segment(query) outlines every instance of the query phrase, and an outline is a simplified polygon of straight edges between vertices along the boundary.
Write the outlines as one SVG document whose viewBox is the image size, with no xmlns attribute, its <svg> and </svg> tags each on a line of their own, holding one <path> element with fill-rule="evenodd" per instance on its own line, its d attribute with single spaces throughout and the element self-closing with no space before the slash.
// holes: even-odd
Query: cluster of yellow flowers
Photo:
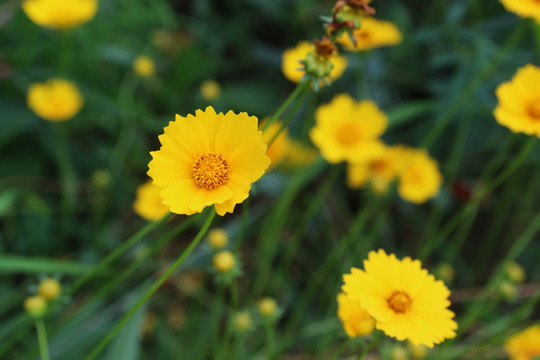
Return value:
<svg viewBox="0 0 540 360">
<path fill-rule="evenodd" d="M 47 278 L 39 282 L 37 290 L 37 294 L 30 296 L 26 298 L 23 305 L 27 313 L 31 316 L 36 318 L 40 317 L 46 313 L 47 307 L 47 303 L 57 298 L 61 293 L 61 286 L 57 279 L 51 278 Z"/>
<path fill-rule="evenodd" d="M 437 280 L 425 270 L 421 268 L 421 262 L 407 257 L 399 261 L 394 254 L 387 255 L 383 250 L 370 252 L 364 263 L 364 271 L 353 267 L 350 274 L 344 275 L 343 293 L 338 295 L 338 315 L 343 324 L 346 333 L 351 337 L 364 336 L 369 334 L 376 328 L 383 331 L 387 335 L 400 340 L 408 340 L 415 345 L 423 345 L 430 347 L 456 336 L 457 325 L 453 318 L 455 314 L 448 309 L 450 292 L 441 280 Z"/>
</svg>

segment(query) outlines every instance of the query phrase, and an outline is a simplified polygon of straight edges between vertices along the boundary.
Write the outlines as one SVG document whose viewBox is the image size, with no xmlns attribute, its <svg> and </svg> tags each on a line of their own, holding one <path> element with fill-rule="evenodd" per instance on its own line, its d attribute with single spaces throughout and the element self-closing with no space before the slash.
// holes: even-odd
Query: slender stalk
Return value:
<svg viewBox="0 0 540 360">
<path fill-rule="evenodd" d="M 276 354 L 275 351 L 275 334 L 274 323 L 270 321 L 265 321 L 264 323 L 266 338 L 266 351 L 265 349 L 266 357 L 269 360 L 275 359 L 274 358 Z"/>
<path fill-rule="evenodd" d="M 270 125 L 280 117 L 295 99 L 309 84 L 310 83 L 306 81 L 304 82 L 300 82 L 295 89 L 280 107 L 272 116 L 267 122 L 263 128 L 262 131 L 266 130 Z"/>
<path fill-rule="evenodd" d="M 212 347 L 212 359 L 219 359 L 221 358 L 219 350 L 220 326 L 220 321 L 222 314 L 222 305 L 224 297 L 225 285 L 220 283 L 217 295 L 214 298 L 214 305 L 212 309 Z"/>
<path fill-rule="evenodd" d="M 171 218 L 172 214 L 168 214 L 159 220 L 149 223 L 114 250 L 111 254 L 97 264 L 74 283 L 66 292 L 68 294 L 74 294 L 78 289 L 95 275 L 101 271 L 139 241 L 146 235 L 166 221 Z"/>
<path fill-rule="evenodd" d="M 294 106 L 288 114 L 287 117 L 278 131 L 276 132 L 268 143 L 268 147 L 270 147 L 277 138 L 281 132 L 287 128 L 294 115 L 297 111 L 301 104 L 304 97 L 307 92 L 305 90 L 308 88 L 304 87 L 303 87 L 299 96 L 299 97 Z"/>
<path fill-rule="evenodd" d="M 182 253 L 179 257 L 142 296 L 139 300 L 96 347 L 89 356 L 85 358 L 87 360 L 94 359 L 104 348 L 118 333 L 125 325 L 149 299 L 178 267 L 182 264 L 205 235 L 209 228 L 216 214 L 214 209 L 212 208 L 204 224 L 194 239 L 186 249 Z"/>
<path fill-rule="evenodd" d="M 40 319 L 36 319 L 35 324 L 37 333 L 39 348 L 41 359 L 42 360 L 48 360 L 50 359 L 47 339 L 47 334 L 45 326 L 42 318 L 38 318 Z"/>
<path fill-rule="evenodd" d="M 379 343 L 382 338 L 382 332 L 380 331 L 378 331 L 375 336 L 375 337 L 364 349 L 359 355 L 357 358 L 357 360 L 361 360 Z"/>
</svg>

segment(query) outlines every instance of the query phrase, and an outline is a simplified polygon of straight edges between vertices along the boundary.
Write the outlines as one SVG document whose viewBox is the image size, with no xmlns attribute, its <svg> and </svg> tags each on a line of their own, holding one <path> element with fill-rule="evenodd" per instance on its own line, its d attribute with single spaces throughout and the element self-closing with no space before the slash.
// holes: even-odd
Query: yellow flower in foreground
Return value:
<svg viewBox="0 0 540 360">
<path fill-rule="evenodd" d="M 96 14 L 98 7 L 98 0 L 23 0 L 22 7 L 27 16 L 36 24 L 44 27 L 58 29 L 66 29 L 78 26 L 92 19 Z"/>
<path fill-rule="evenodd" d="M 227 232 L 224 229 L 220 228 L 214 228 L 208 232 L 208 236 L 207 236 L 210 247 L 214 250 L 218 250 L 223 248 L 227 246 L 229 239 Z"/>
<path fill-rule="evenodd" d="M 56 298 L 60 295 L 61 291 L 61 286 L 59 282 L 55 279 L 53 278 L 48 278 L 41 281 L 38 286 L 38 293 L 46 299 L 48 300 L 52 300 Z"/>
<path fill-rule="evenodd" d="M 352 268 L 351 273 L 344 275 L 344 283 L 342 290 L 350 297 L 359 301 L 367 312 L 375 319 L 377 329 L 384 331 L 389 336 L 394 337 L 401 341 L 407 339 L 414 344 L 421 344 L 429 347 L 441 343 L 446 339 L 455 337 L 456 323 L 453 319 L 454 313 L 447 309 L 450 304 L 447 297 L 451 294 L 442 281 L 437 281 L 426 270 L 421 268 L 421 262 L 407 257 L 399 261 L 394 254 L 387 255 L 382 249 L 377 252 L 373 251 L 368 254 L 368 259 L 364 261 L 364 270 Z"/>
<path fill-rule="evenodd" d="M 536 0 L 499 0 L 507 10 L 516 14 L 522 17 L 533 18 L 536 22 L 540 23 L 540 2 Z"/>
<path fill-rule="evenodd" d="M 373 101 L 366 101 L 356 102 L 347 94 L 341 94 L 334 97 L 331 102 L 320 106 L 315 113 L 316 123 L 315 127 L 311 129 L 310 134 L 311 139 L 321 152 L 322 156 L 331 163 L 337 163 L 341 161 L 359 162 L 368 161 L 381 155 L 384 150 L 384 145 L 379 138 L 387 127 L 387 117 L 377 106 Z"/>
<path fill-rule="evenodd" d="M 372 333 L 374 329 L 375 323 L 374 319 L 370 316 L 362 306 L 359 299 L 350 296 L 344 293 L 340 293 L 337 298 L 338 304 L 338 316 L 342 323 L 344 329 L 348 336 L 352 338 L 360 336 L 366 336 Z"/>
<path fill-rule="evenodd" d="M 354 51 L 360 51 L 367 50 L 379 47 L 388 46 L 399 44 L 402 40 L 402 34 L 395 24 L 391 22 L 379 20 L 372 18 L 363 18 L 361 27 L 359 29 L 353 30 L 353 35 L 356 40 L 356 47 L 352 42 L 348 34 L 344 33 L 336 40 L 347 50 Z"/>
<path fill-rule="evenodd" d="M 352 188 L 359 188 L 364 186 L 369 182 L 374 192 L 380 194 L 386 192 L 390 183 L 396 179 L 401 169 L 404 157 L 409 154 L 408 149 L 403 146 L 399 146 L 384 147 L 384 151 L 377 157 L 365 162 L 353 163 L 348 163 L 347 173 L 348 185 Z"/>
<path fill-rule="evenodd" d="M 30 109 L 37 115 L 43 119 L 56 122 L 68 120 L 75 116 L 79 112 L 82 107 L 84 102 L 83 98 L 75 84 L 66 80 L 60 79 L 50 79 L 44 83 L 35 83 L 30 86 L 27 96 L 27 103 Z"/>
<path fill-rule="evenodd" d="M 266 155 L 270 158 L 271 162 L 268 170 L 272 169 L 280 163 L 284 159 L 287 154 L 289 150 L 290 144 L 290 139 L 286 128 L 279 132 L 283 124 L 278 121 L 276 121 L 271 124 L 263 131 L 263 135 L 262 139 L 265 144 L 270 144 L 267 148 Z M 265 127 L 266 120 L 262 122 L 261 129 Z"/>
<path fill-rule="evenodd" d="M 286 49 L 282 56 L 282 63 L 281 68 L 284 75 L 290 81 L 297 83 L 301 80 L 306 71 L 300 70 L 303 66 L 300 61 L 305 59 L 309 52 L 315 52 L 315 46 L 311 43 L 307 41 L 302 41 L 294 48 Z M 333 66 L 329 76 L 334 80 L 340 77 L 344 72 L 347 66 L 347 58 L 339 55 L 334 55 L 331 59 Z"/>
<path fill-rule="evenodd" d="M 208 101 L 212 101 L 216 99 L 220 96 L 221 90 L 219 83 L 218 83 L 214 80 L 206 80 L 201 84 L 200 89 L 201 96 L 202 96 L 204 100 Z"/>
<path fill-rule="evenodd" d="M 141 77 L 145 78 L 150 77 L 154 75 L 156 70 L 155 67 L 155 63 L 149 56 L 142 55 L 135 58 L 133 62 L 133 69 L 136 74 Z"/>
<path fill-rule="evenodd" d="M 511 360 L 531 360 L 540 355 L 540 325 L 534 325 L 511 337 L 505 342 L 504 346 L 505 350 L 511 358 Z"/>
<path fill-rule="evenodd" d="M 138 215 L 149 221 L 153 221 L 161 219 L 164 216 L 169 213 L 169 208 L 165 205 L 163 205 L 160 193 L 161 189 L 155 185 L 150 180 L 148 182 L 138 187 L 136 191 L 136 199 L 133 205 L 133 209 Z"/>
<path fill-rule="evenodd" d="M 494 115 L 498 123 L 509 128 L 512 132 L 519 132 L 540 137 L 540 68 L 529 64 L 519 70 L 511 81 L 502 84 L 497 88 L 496 93 L 499 103 L 494 112 Z M 540 3 L 536 3 L 539 9 L 540 9 Z"/>
<path fill-rule="evenodd" d="M 404 199 L 410 202 L 418 204 L 423 203 L 436 196 L 439 192 L 443 179 L 441 174 L 438 169 L 437 162 L 428 155 L 427 151 L 422 149 L 412 151 L 410 155 L 405 156 L 403 167 L 399 176 L 398 193 Z"/>
<path fill-rule="evenodd" d="M 175 122 L 170 122 L 159 139 L 162 145 L 159 151 L 150 152 L 153 158 L 149 165 L 148 175 L 153 179 L 155 185 L 162 188 L 160 195 L 165 205 L 169 206 L 171 212 L 189 215 L 200 212 L 207 206 L 214 205 L 218 214 L 223 215 L 228 212 L 233 212 L 235 205 L 242 202 L 248 197 L 251 184 L 260 178 L 271 162 L 265 154 L 266 146 L 262 141 L 262 134 L 258 129 L 257 118 L 244 113 L 236 114 L 230 111 L 226 114 L 221 113 L 217 114 L 212 107 L 207 107 L 205 111 L 197 110 L 194 116 L 190 114 L 185 117 L 177 115 Z"/>
</svg>

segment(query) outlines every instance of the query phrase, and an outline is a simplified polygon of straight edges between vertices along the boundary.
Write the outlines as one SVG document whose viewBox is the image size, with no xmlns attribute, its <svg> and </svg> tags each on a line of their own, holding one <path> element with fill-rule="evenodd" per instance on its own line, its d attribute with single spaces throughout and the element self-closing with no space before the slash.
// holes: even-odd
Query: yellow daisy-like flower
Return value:
<svg viewBox="0 0 540 360">
<path fill-rule="evenodd" d="M 307 41 L 302 41 L 294 48 L 286 49 L 282 56 L 282 63 L 281 68 L 285 77 L 292 82 L 299 83 L 302 78 L 305 74 L 305 71 L 300 70 L 303 66 L 299 61 L 304 60 L 309 53 L 315 51 L 315 46 L 311 43 Z M 334 80 L 338 79 L 344 72 L 347 66 L 347 58 L 339 55 L 334 55 L 331 59 L 333 66 L 329 76 Z"/>
<path fill-rule="evenodd" d="M 347 94 L 341 94 L 334 97 L 331 102 L 320 106 L 315 113 L 316 123 L 315 127 L 311 129 L 310 134 L 311 139 L 321 152 L 322 156 L 331 163 L 337 163 L 341 161 L 357 162 L 368 161 L 381 155 L 384 151 L 384 145 L 379 138 L 387 127 L 387 117 L 377 106 L 373 101 L 366 101 L 356 102 Z"/>
<path fill-rule="evenodd" d="M 258 119 L 245 113 L 236 114 L 230 111 L 226 114 L 216 113 L 212 107 L 207 107 L 205 111 L 197 110 L 194 116 L 190 114 L 185 117 L 177 115 L 175 122 L 170 122 L 159 139 L 162 145 L 159 151 L 151 152 L 153 159 L 149 164 L 148 174 L 156 185 L 162 189 L 160 193 L 164 204 L 168 206 L 171 212 L 189 215 L 200 212 L 207 206 L 214 205 L 218 214 L 223 215 L 228 212 L 233 212 L 235 205 L 242 202 L 248 197 L 251 184 L 261 177 L 270 163 L 270 159 L 265 155 L 266 146 L 262 141 L 262 134 L 258 129 Z"/>
<path fill-rule="evenodd" d="M 504 348 L 512 360 L 531 360 L 540 355 L 540 325 L 535 325 L 529 327 L 521 332 L 514 335 L 507 340 L 504 345 Z"/>
<path fill-rule="evenodd" d="M 162 203 L 162 199 L 160 195 L 161 188 L 155 185 L 150 180 L 148 182 L 138 187 L 136 191 L 136 199 L 133 205 L 134 212 L 148 221 L 153 221 L 161 219 L 164 216 L 169 213 L 169 208 Z"/>
<path fill-rule="evenodd" d="M 337 298 L 338 304 L 338 316 L 342 323 L 344 329 L 348 336 L 351 338 L 362 336 L 367 336 L 373 332 L 375 324 L 374 320 L 361 305 L 359 299 L 350 296 L 344 293 L 340 293 Z"/>
<path fill-rule="evenodd" d="M 273 168 L 283 161 L 289 150 L 290 144 L 291 142 L 286 128 L 279 132 L 283 124 L 279 121 L 275 121 L 266 128 L 263 132 L 263 142 L 268 145 L 269 144 L 266 154 L 270 159 L 271 163 L 268 169 L 269 170 Z M 263 129 L 267 120 L 264 120 L 261 125 L 261 129 Z M 271 144 L 270 143 L 273 140 Z"/>
<path fill-rule="evenodd" d="M 364 261 L 364 270 L 352 268 L 351 273 L 344 275 L 344 283 L 342 290 L 353 299 L 358 299 L 364 308 L 375 320 L 376 328 L 401 341 L 407 339 L 414 344 L 421 344 L 431 348 L 447 339 L 455 337 L 457 325 L 453 319 L 454 313 L 447 309 L 450 304 L 447 297 L 451 294 L 442 281 L 438 281 L 424 269 L 422 269 L 420 261 L 407 257 L 399 261 L 394 254 L 387 255 L 382 249 L 377 252 L 373 251 L 368 254 L 368 259 Z"/>
<path fill-rule="evenodd" d="M 79 112 L 83 105 L 84 101 L 82 96 L 75 84 L 66 80 L 53 78 L 43 83 L 35 83 L 30 86 L 27 96 L 27 103 L 30 109 L 37 115 L 45 120 L 57 122 L 67 120 L 72 118 Z"/>
<path fill-rule="evenodd" d="M 498 123 L 509 128 L 512 132 L 519 132 L 540 137 L 540 68 L 529 64 L 519 70 L 511 81 L 502 84 L 497 88 L 496 93 L 499 103 L 494 112 L 494 115 Z M 539 10 L 540 8 L 540 3 L 537 3 Z"/>
<path fill-rule="evenodd" d="M 507 10 L 516 14 L 520 16 L 520 17 L 533 18 L 536 22 L 540 23 L 540 3 L 536 0 L 499 0 Z"/>
<path fill-rule="evenodd" d="M 421 149 L 419 150 L 413 150 L 410 155 L 405 155 L 403 167 L 400 171 L 398 189 L 399 195 L 404 199 L 412 203 L 421 204 L 434 197 L 438 194 L 443 181 L 442 176 L 438 169 L 437 162 L 429 156 L 426 150 Z"/>
<path fill-rule="evenodd" d="M 356 40 L 356 45 L 353 44 L 348 34 L 344 33 L 336 40 L 347 50 L 352 51 L 360 51 L 369 50 L 374 48 L 399 44 L 402 40 L 402 35 L 400 31 L 394 23 L 387 21 L 378 20 L 373 18 L 363 18 L 361 27 L 353 31 L 352 35 Z"/>
<path fill-rule="evenodd" d="M 348 186 L 354 189 L 362 187 L 369 183 L 375 193 L 381 194 L 387 191 L 389 184 L 396 180 L 402 165 L 403 159 L 409 152 L 407 148 L 403 146 L 398 145 L 396 146 L 385 147 L 383 152 L 377 157 L 367 162 L 353 163 L 348 163 L 347 174 Z"/>
<path fill-rule="evenodd" d="M 92 19 L 96 14 L 98 7 L 98 0 L 23 0 L 22 7 L 27 16 L 35 23 L 43 27 L 58 29 L 69 29 L 80 25 Z"/>
<path fill-rule="evenodd" d="M 134 72 L 139 76 L 145 78 L 150 77 L 154 75 L 156 70 L 155 63 L 150 57 L 143 55 L 136 57 L 132 64 Z"/>
</svg>

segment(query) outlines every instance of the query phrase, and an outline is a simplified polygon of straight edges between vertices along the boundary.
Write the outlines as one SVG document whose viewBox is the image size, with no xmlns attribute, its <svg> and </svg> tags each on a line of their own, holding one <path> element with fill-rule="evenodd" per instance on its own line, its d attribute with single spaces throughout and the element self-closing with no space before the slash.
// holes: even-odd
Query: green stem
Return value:
<svg viewBox="0 0 540 360">
<path fill-rule="evenodd" d="M 379 343 L 382 338 L 382 332 L 380 331 L 379 330 L 376 334 L 374 339 L 366 346 L 362 352 L 357 358 L 357 360 L 361 360 Z"/>
<path fill-rule="evenodd" d="M 119 246 L 108 256 L 97 264 L 89 271 L 76 281 L 66 293 L 71 294 L 75 293 L 78 289 L 96 274 L 103 270 L 108 265 L 111 263 L 139 241 L 146 235 L 170 218 L 171 218 L 172 214 L 168 214 L 159 220 L 149 223 Z"/>
<path fill-rule="evenodd" d="M 35 322 L 38 340 L 41 359 L 42 360 L 48 360 L 50 359 L 49 354 L 46 329 L 42 318 L 38 318 Z"/>
<path fill-rule="evenodd" d="M 94 359 L 104 348 L 118 333 L 125 325 L 149 299 L 160 287 L 168 278 L 184 261 L 190 254 L 207 232 L 216 214 L 214 208 L 210 209 L 210 213 L 202 227 L 194 239 L 178 258 L 143 295 L 139 300 L 121 320 L 117 324 L 97 346 L 87 358 L 86 356 L 86 360 Z"/>
<path fill-rule="evenodd" d="M 212 311 L 212 359 L 221 359 L 219 346 L 220 330 L 220 321 L 222 314 L 222 305 L 224 296 L 225 286 L 224 284 L 219 284 L 217 296 L 214 297 L 214 305 Z"/>
<path fill-rule="evenodd" d="M 272 116 L 263 127 L 262 131 L 266 130 L 269 126 L 281 116 L 294 100 L 304 89 L 308 86 L 309 82 L 300 82 L 295 89 L 280 107 Z"/>
<path fill-rule="evenodd" d="M 305 91 L 306 87 L 303 87 L 300 95 L 294 106 L 288 114 L 287 117 L 278 131 L 276 132 L 268 143 L 268 147 L 270 147 L 277 138 L 281 132 L 287 128 L 294 115 L 297 111 L 301 104 L 304 97 L 307 92 Z"/>
<path fill-rule="evenodd" d="M 266 357 L 269 360 L 275 359 L 274 358 L 276 354 L 275 351 L 275 334 L 274 323 L 270 321 L 266 320 L 264 324 L 266 337 L 266 351 L 265 349 Z"/>
</svg>

